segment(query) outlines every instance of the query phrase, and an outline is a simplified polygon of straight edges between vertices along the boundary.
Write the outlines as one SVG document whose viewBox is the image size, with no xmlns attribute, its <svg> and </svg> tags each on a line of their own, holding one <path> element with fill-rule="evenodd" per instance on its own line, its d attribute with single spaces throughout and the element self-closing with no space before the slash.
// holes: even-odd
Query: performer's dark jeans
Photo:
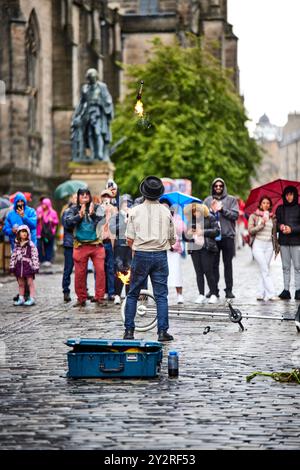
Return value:
<svg viewBox="0 0 300 470">
<path fill-rule="evenodd" d="M 105 263 L 106 285 L 106 291 L 110 297 L 115 295 L 115 285 L 114 264 L 114 256 L 111 242 L 110 241 L 108 242 L 104 242 L 103 244 L 105 251 Z"/>
<path fill-rule="evenodd" d="M 144 288 L 146 280 L 149 274 L 152 283 L 154 296 L 157 306 L 158 331 L 167 331 L 169 327 L 168 320 L 168 277 L 169 271 L 166 251 L 154 252 L 148 252 L 136 251 L 131 266 L 131 277 L 129 291 L 127 297 L 125 311 L 125 329 L 134 329 L 135 325 L 134 320 L 136 314 L 137 302 L 141 289 Z"/>
</svg>

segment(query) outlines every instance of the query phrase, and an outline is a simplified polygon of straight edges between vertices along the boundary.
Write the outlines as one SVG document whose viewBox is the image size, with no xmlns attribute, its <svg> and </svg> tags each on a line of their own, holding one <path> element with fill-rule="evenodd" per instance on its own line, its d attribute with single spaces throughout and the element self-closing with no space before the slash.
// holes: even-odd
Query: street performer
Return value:
<svg viewBox="0 0 300 470">
<path fill-rule="evenodd" d="M 143 203 L 133 208 L 130 213 L 127 226 L 126 235 L 128 245 L 132 247 L 134 256 L 131 267 L 131 274 L 129 290 L 126 301 L 125 316 L 125 328 L 124 339 L 134 340 L 134 330 L 135 326 L 134 319 L 136 314 L 137 302 L 141 290 L 149 274 L 157 307 L 158 331 L 158 341 L 170 341 L 174 339 L 168 332 L 169 325 L 168 320 L 168 276 L 169 272 L 168 267 L 167 252 L 176 241 L 176 232 L 173 220 L 170 212 L 166 207 L 159 203 L 159 198 L 164 192 L 164 187 L 162 181 L 155 176 L 148 176 L 140 183 L 140 192 L 145 199 Z"/>
</svg>

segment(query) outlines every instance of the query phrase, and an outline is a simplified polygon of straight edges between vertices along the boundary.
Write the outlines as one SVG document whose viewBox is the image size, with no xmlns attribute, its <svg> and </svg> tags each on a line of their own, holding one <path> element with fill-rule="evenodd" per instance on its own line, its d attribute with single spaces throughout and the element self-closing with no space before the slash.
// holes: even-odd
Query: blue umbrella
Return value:
<svg viewBox="0 0 300 470">
<path fill-rule="evenodd" d="M 163 200 L 167 200 L 171 205 L 178 205 L 182 208 L 186 205 L 192 203 L 198 203 L 202 204 L 204 202 L 200 199 L 177 191 L 176 192 L 172 192 L 164 194 L 160 197 L 160 201 L 163 202 Z"/>
</svg>

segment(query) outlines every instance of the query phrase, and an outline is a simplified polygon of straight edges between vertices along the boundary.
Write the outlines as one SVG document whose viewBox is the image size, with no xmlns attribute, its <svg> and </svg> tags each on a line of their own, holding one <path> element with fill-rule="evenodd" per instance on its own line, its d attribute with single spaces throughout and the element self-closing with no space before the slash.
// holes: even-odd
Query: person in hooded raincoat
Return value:
<svg viewBox="0 0 300 470">
<path fill-rule="evenodd" d="M 53 258 L 55 234 L 59 221 L 57 213 L 52 207 L 52 204 L 50 198 L 44 198 L 41 202 L 37 209 L 37 216 L 38 220 L 37 229 L 38 249 L 40 262 L 46 266 L 50 266 Z"/>
<path fill-rule="evenodd" d="M 27 225 L 30 230 L 31 240 L 36 246 L 37 240 L 36 234 L 37 220 L 36 210 L 32 208 L 27 205 L 26 197 L 20 192 L 15 195 L 13 209 L 8 214 L 6 218 L 5 223 L 3 230 L 4 234 L 8 236 L 10 241 L 11 249 L 13 252 L 17 230 L 20 225 Z"/>
</svg>

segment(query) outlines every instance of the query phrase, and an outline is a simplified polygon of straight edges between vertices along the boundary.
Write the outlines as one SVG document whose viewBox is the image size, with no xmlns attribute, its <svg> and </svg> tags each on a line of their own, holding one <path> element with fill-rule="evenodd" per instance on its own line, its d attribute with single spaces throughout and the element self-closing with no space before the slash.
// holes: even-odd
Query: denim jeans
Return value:
<svg viewBox="0 0 300 470">
<path fill-rule="evenodd" d="M 106 285 L 106 291 L 110 297 L 115 295 L 115 284 L 114 263 L 114 257 L 112 245 L 110 241 L 108 242 L 104 242 L 103 244 L 105 251 L 105 263 Z"/>
<path fill-rule="evenodd" d="M 125 329 L 134 329 L 135 325 L 134 320 L 136 314 L 137 302 L 140 292 L 143 287 L 149 274 L 152 283 L 154 296 L 156 301 L 157 307 L 158 331 L 167 331 L 169 327 L 168 320 L 168 273 L 169 275 L 167 256 L 167 251 L 151 252 L 136 251 L 131 266 L 131 277 L 129 291 L 127 296 L 125 312 Z"/>
<path fill-rule="evenodd" d="M 73 269 L 74 265 L 73 256 L 73 247 L 64 247 L 64 265 L 63 278 L 62 283 L 63 293 L 70 294 L 70 290 L 71 276 Z"/>
</svg>

